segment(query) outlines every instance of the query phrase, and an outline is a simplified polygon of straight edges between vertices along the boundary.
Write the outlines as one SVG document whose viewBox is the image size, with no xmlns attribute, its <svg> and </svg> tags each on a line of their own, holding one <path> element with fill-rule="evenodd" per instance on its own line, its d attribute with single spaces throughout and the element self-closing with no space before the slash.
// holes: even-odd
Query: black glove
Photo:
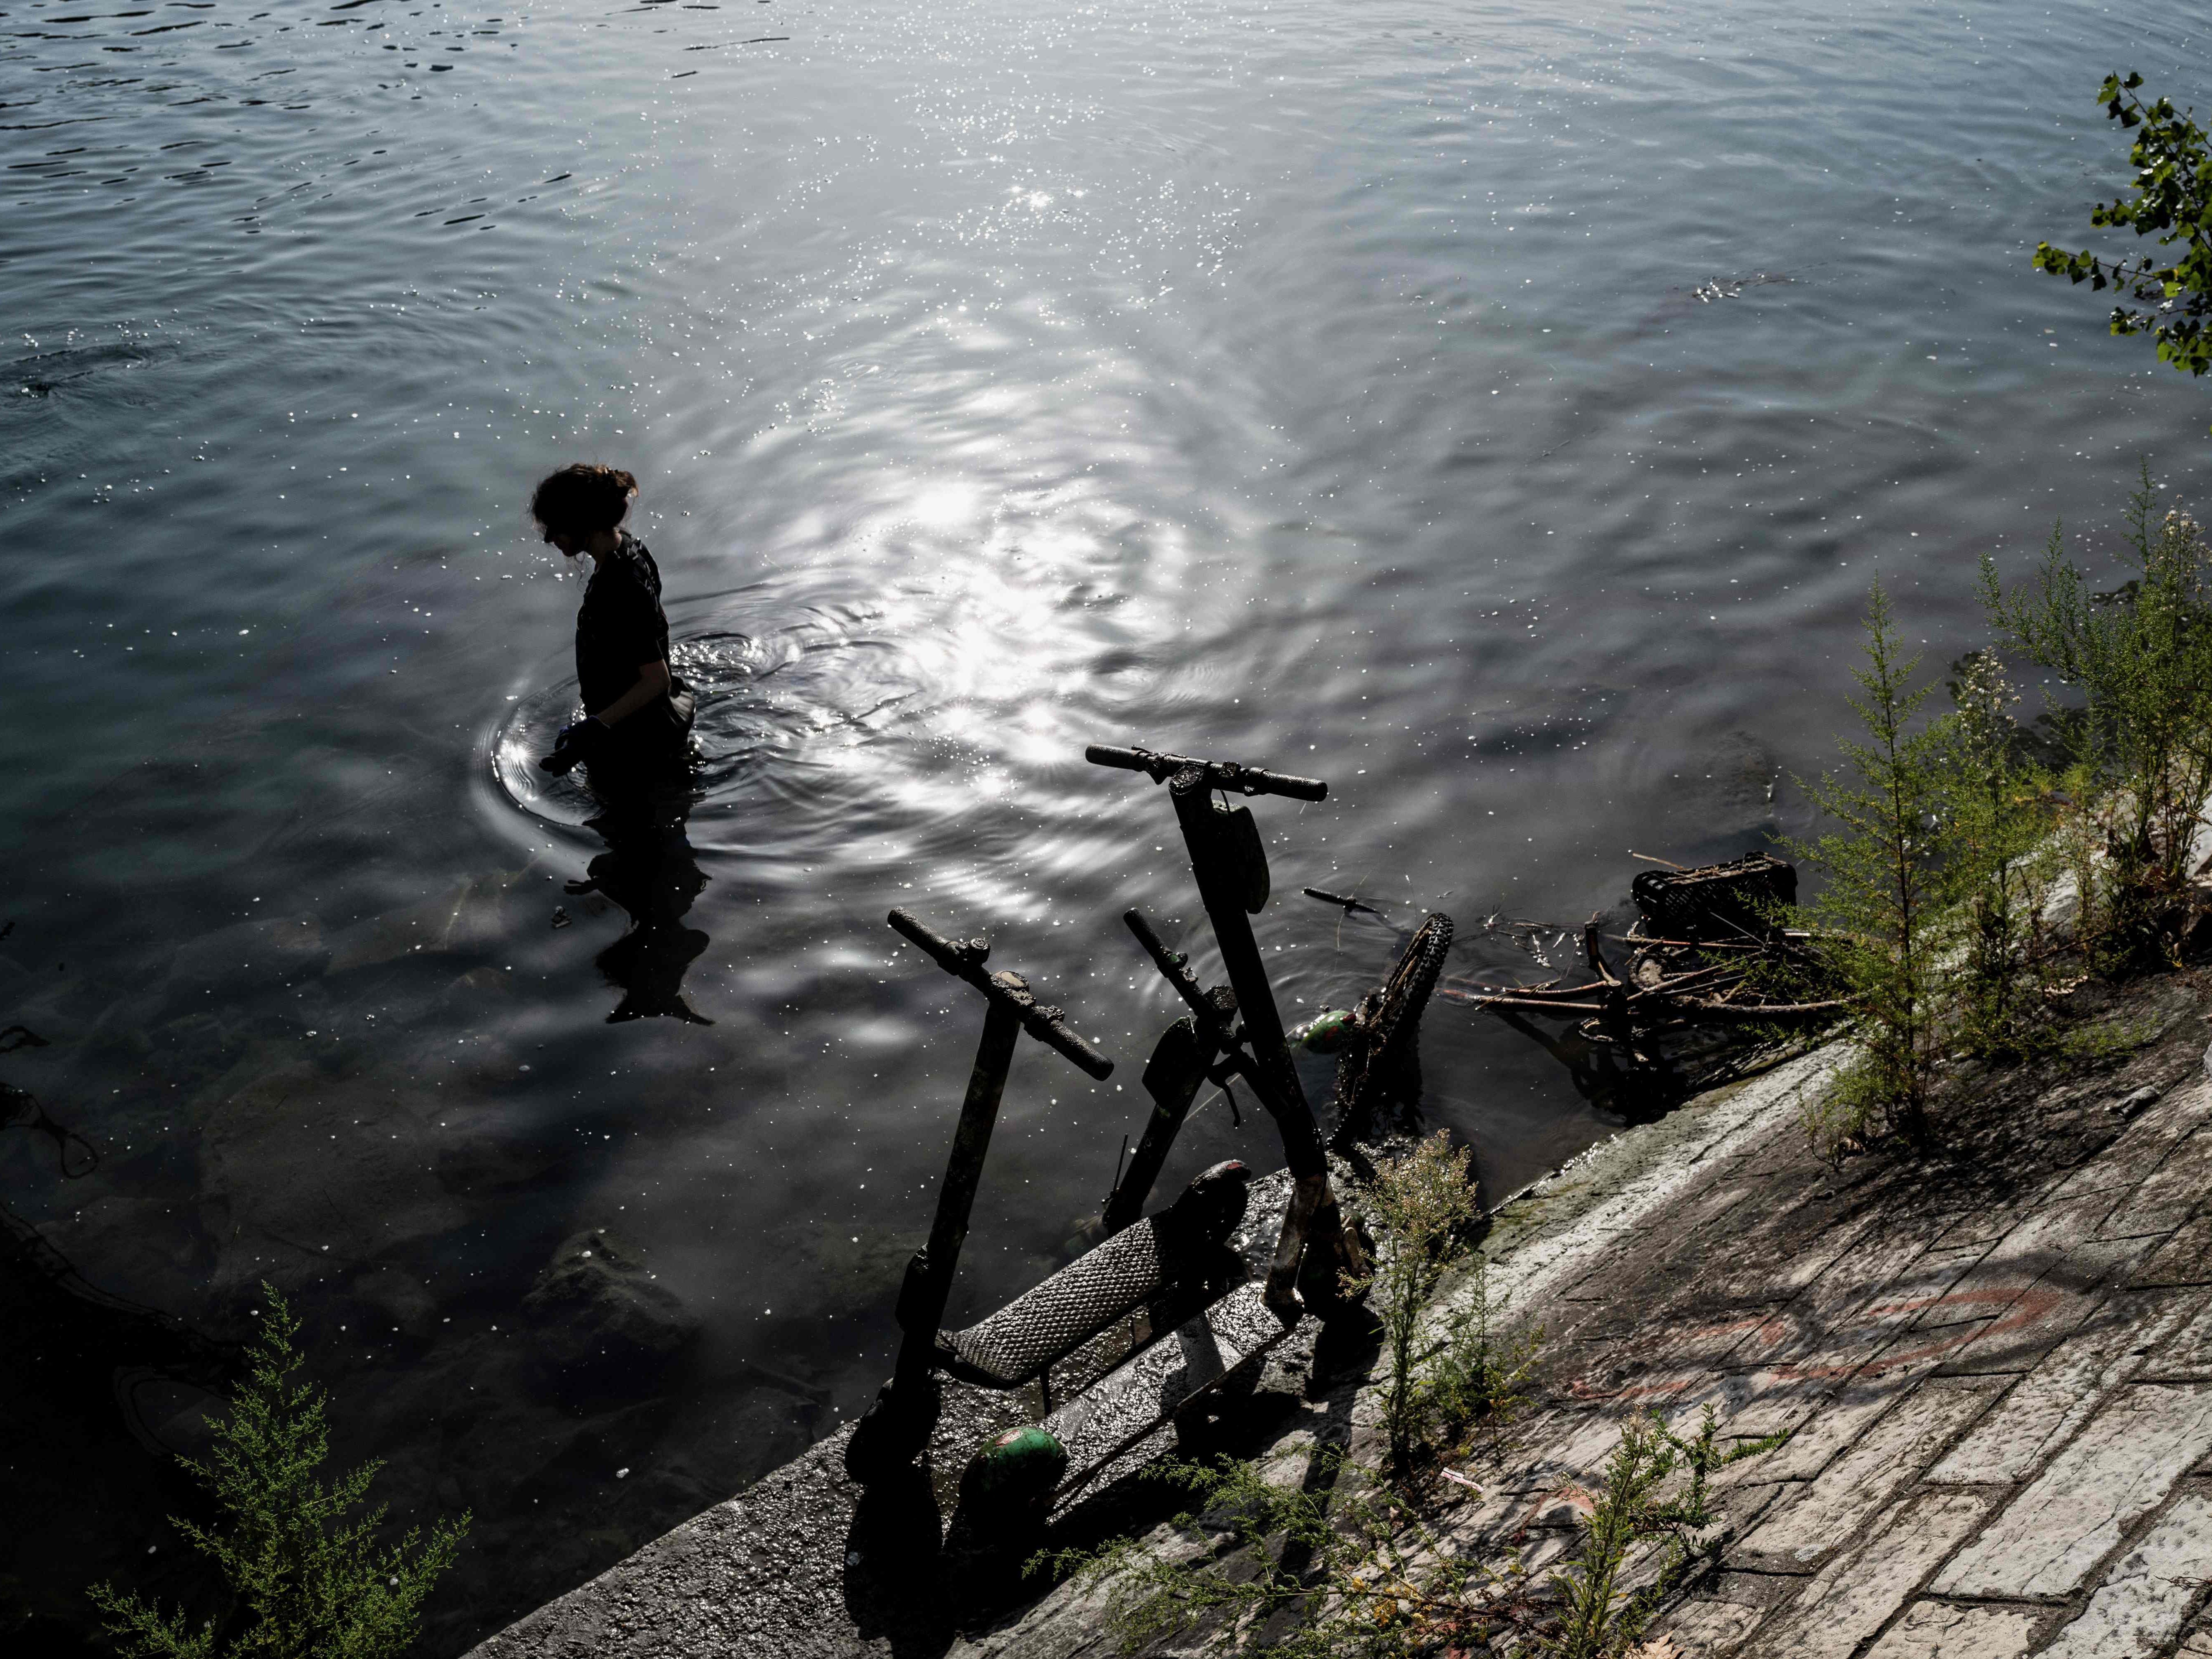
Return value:
<svg viewBox="0 0 2212 1659">
<path fill-rule="evenodd" d="M 538 759 L 539 769 L 554 775 L 565 775 L 580 763 L 588 760 L 599 744 L 609 735 L 609 727 L 594 715 L 565 726 L 558 733 L 552 753 Z"/>
</svg>

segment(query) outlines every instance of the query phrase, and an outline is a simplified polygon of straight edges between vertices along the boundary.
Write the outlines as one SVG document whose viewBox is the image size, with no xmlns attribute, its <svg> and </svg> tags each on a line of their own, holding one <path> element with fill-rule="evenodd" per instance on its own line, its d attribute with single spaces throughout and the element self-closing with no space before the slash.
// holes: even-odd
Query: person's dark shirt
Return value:
<svg viewBox="0 0 2212 1659">
<path fill-rule="evenodd" d="M 617 548 L 598 560 L 576 618 L 575 657 L 580 697 L 586 714 L 596 714 L 613 703 L 636 684 L 641 665 L 669 659 L 669 629 L 660 601 L 661 585 L 657 568 L 646 546 L 624 532 Z"/>
</svg>

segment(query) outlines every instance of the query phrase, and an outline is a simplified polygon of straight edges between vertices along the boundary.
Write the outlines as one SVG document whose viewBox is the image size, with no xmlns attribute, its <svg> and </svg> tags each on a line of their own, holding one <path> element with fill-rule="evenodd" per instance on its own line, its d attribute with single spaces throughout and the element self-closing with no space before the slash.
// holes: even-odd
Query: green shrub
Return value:
<svg viewBox="0 0 2212 1659">
<path fill-rule="evenodd" d="M 1973 652 L 1959 664 L 1950 690 L 1954 707 L 1954 778 L 1943 828 L 1947 855 L 1958 864 L 1956 884 L 1966 911 L 1954 969 L 1951 1001 L 1955 1043 L 1977 1057 L 2008 1060 L 2047 1047 L 2050 1036 L 2039 970 L 2053 953 L 2044 902 L 2058 863 L 2051 837 L 2056 821 L 2053 788 L 2045 770 L 2031 759 L 2011 709 L 2020 700 L 1994 651 Z"/>
<path fill-rule="evenodd" d="M 2061 532 L 2054 527 L 2041 568 L 2019 590 L 2004 591 L 1990 559 L 1983 560 L 1983 594 L 1993 623 L 2008 644 L 2057 677 L 2065 696 L 2053 698 L 2047 715 L 2065 748 L 2078 790 L 2070 858 L 2080 889 L 2076 941 L 2092 969 L 2173 964 L 2197 903 L 2191 884 L 2190 854 L 2212 781 L 2212 546 L 2193 520 L 2179 512 L 2160 513 L 2147 466 L 2128 506 L 2124 559 L 2136 573 L 2118 592 L 2100 594 L 2066 556 Z"/>
<path fill-rule="evenodd" d="M 1808 1124 L 1830 1157 L 1892 1127 L 1917 1138 L 1923 1131 L 1926 1099 L 1943 1036 L 1943 963 L 1959 891 L 1959 861 L 1947 857 L 1943 833 L 1955 791 L 1956 720 L 1918 722 L 1931 687 L 1911 688 L 1918 657 L 1901 658 L 1890 605 L 1879 580 L 1871 588 L 1864 628 L 1866 666 L 1854 672 L 1864 696 L 1850 700 L 1866 737 L 1841 745 L 1850 769 L 1802 787 L 1813 804 L 1841 828 L 1811 842 L 1792 842 L 1789 849 L 1826 877 L 1825 884 L 1799 918 L 1820 938 L 1822 959 L 1850 1005 L 1855 1055 Z"/>
<path fill-rule="evenodd" d="M 1122 1539 L 1093 1552 L 1066 1551 L 1033 1557 L 1029 1570 L 1066 1574 L 1106 1594 L 1106 1626 L 1123 1653 L 1138 1653 L 1204 1628 L 1241 1632 L 1234 1649 L 1265 1659 L 1407 1659 L 1481 1647 L 1490 1629 L 1528 1623 L 1527 1576 L 1515 1558 L 1495 1564 L 1462 1560 L 1403 1494 L 1367 1480 L 1340 1450 L 1319 1451 L 1306 1481 L 1279 1485 L 1255 1464 L 1225 1460 L 1209 1465 L 1169 1462 L 1149 1476 L 1188 1492 L 1194 1506 L 1169 1522 L 1169 1543 Z"/>
<path fill-rule="evenodd" d="M 300 1324 L 278 1293 L 264 1284 L 267 1310 L 247 1352 L 248 1370 L 216 1432 L 210 1461 L 179 1460 L 212 1496 L 222 1519 L 211 1528 L 171 1517 L 192 1548 L 213 1562 L 221 1582 L 222 1611 L 194 1629 L 184 1607 L 173 1613 L 103 1583 L 89 1592 L 120 1652 L 129 1659 L 383 1659 L 403 1653 L 416 1638 L 421 1603 L 457 1556 L 470 1516 L 438 1523 L 426 1540 L 413 1528 L 396 1544 L 380 1549 L 374 1540 L 385 1515 L 381 1506 L 351 1518 L 380 1465 L 372 1461 L 325 1485 L 319 1473 L 329 1454 L 325 1397 L 317 1386 L 294 1379 L 305 1362 L 293 1346 Z"/>
<path fill-rule="evenodd" d="M 1715 1413 L 1707 1406 L 1697 1436 L 1678 1437 L 1656 1416 L 1639 1412 L 1624 1425 L 1621 1440 L 1607 1462 L 1604 1482 L 1583 1524 L 1575 1560 L 1552 1577 L 1563 1608 L 1556 1627 L 1540 1639 L 1539 1650 L 1551 1659 L 1611 1659 L 1639 1637 L 1652 1614 L 1695 1573 L 1716 1559 L 1721 1540 L 1713 1533 L 1718 1517 L 1711 1506 L 1710 1476 L 1724 1467 L 1773 1450 L 1790 1437 L 1786 1432 L 1723 1448 L 1719 1443 Z M 1649 1541 L 1662 1552 L 1655 1571 L 1640 1589 L 1632 1592 L 1622 1586 L 1632 1550 Z M 1686 1477 L 1671 1498 L 1662 1498 L 1660 1490 L 1678 1472 Z"/>
<path fill-rule="evenodd" d="M 1509 1335 L 1497 1329 L 1490 1291 L 1488 1261 L 1478 1253 L 1474 1258 L 1465 1302 L 1447 1318 L 1442 1339 L 1422 1364 L 1415 1394 L 1418 1408 L 1447 1452 L 1462 1448 L 1470 1429 L 1508 1419 L 1522 1404 L 1521 1387 L 1529 1376 L 1543 1334 L 1540 1326 Z"/>
<path fill-rule="evenodd" d="M 1509 1408 L 1516 1386 L 1526 1376 L 1536 1339 L 1533 1334 L 1508 1342 L 1493 1331 L 1486 1264 L 1477 1261 L 1468 1304 L 1447 1321 L 1440 1340 L 1424 1348 L 1431 1304 L 1448 1273 L 1467 1254 L 1466 1234 L 1481 1215 L 1468 1149 L 1454 1149 L 1442 1132 L 1419 1143 L 1409 1155 L 1381 1164 L 1367 1196 L 1386 1235 L 1371 1273 L 1350 1288 L 1365 1291 L 1383 1333 L 1386 1371 L 1382 1385 L 1382 1409 L 1392 1471 L 1401 1477 L 1409 1472 L 1416 1448 L 1432 1427 L 1454 1440 L 1473 1424 Z"/>
</svg>

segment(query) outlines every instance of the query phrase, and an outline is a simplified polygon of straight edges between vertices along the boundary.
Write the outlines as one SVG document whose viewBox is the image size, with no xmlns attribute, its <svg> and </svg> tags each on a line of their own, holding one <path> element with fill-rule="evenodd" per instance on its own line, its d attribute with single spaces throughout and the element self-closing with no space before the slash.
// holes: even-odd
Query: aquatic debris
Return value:
<svg viewBox="0 0 2212 1659">
<path fill-rule="evenodd" d="M 570 925 L 572 919 L 564 907 L 556 906 L 551 916 L 551 927 L 556 929 L 565 927 Z"/>
<path fill-rule="evenodd" d="M 1350 912 L 1360 912 L 1381 917 L 1383 913 L 1359 898 L 1355 895 L 1343 895 L 1309 886 L 1300 889 L 1304 895 L 1318 901 L 1337 905 Z"/>
<path fill-rule="evenodd" d="M 653 1279 L 640 1250 L 602 1228 L 574 1234 L 560 1245 L 521 1302 L 533 1330 L 532 1363 L 562 1397 L 573 1402 L 617 1400 L 646 1394 L 699 1340 L 702 1324 L 676 1295 Z"/>
<path fill-rule="evenodd" d="M 1381 1109 L 1394 1104 L 1410 1109 L 1419 1104 L 1423 1085 L 1419 1055 L 1419 1028 L 1428 1001 L 1440 980 L 1455 933 L 1451 917 L 1434 912 L 1417 929 L 1388 980 L 1363 995 L 1350 1018 L 1338 1066 L 1334 1105 L 1338 1121 L 1330 1145 L 1340 1149 L 1365 1135 Z"/>
<path fill-rule="evenodd" d="M 1352 1011 L 1326 1007 L 1312 1019 L 1292 1030 L 1288 1035 L 1292 1042 L 1309 1052 L 1322 1054 L 1335 1054 L 1355 1033 L 1356 1021 Z"/>
<path fill-rule="evenodd" d="M 65 385 L 82 380 L 101 369 L 118 365 L 131 366 L 148 360 L 154 354 L 147 349 L 127 342 L 115 344 L 64 349 L 31 355 L 5 365 L 0 376 L 15 381 L 19 395 L 46 398 Z"/>
<path fill-rule="evenodd" d="M 1497 986 L 1468 982 L 1444 987 L 1445 996 L 1480 1008 L 1583 1015 L 1580 1033 L 1589 1042 L 1616 1045 L 1640 1061 L 1649 1060 L 1648 1041 L 1662 1033 L 1703 1024 L 1774 1021 L 1835 1013 L 1845 1006 L 1840 999 L 1771 1000 L 1778 969 L 1806 984 L 1820 981 L 1819 965 L 1807 945 L 1813 935 L 1778 922 L 1797 891 L 1795 866 L 1764 853 L 1713 866 L 1643 872 L 1631 885 L 1640 915 L 1626 935 L 1604 935 L 1595 915 L 1580 929 L 1589 980 L 1576 985 Z M 1616 975 L 1600 950 L 1602 939 L 1632 947 L 1626 975 Z"/>
<path fill-rule="evenodd" d="M 33 1094 L 0 1082 L 0 1107 L 6 1107 L 10 1115 L 0 1120 L 0 1128 L 25 1127 L 44 1134 L 54 1144 L 59 1170 L 64 1179 L 79 1179 L 93 1172 L 100 1162 L 100 1152 L 81 1134 L 53 1121 Z M 15 1024 L 0 1030 L 0 1054 L 23 1048 L 48 1047 L 47 1041 L 21 1024 Z"/>
<path fill-rule="evenodd" d="M 1746 288 L 1773 284 L 1786 284 L 1794 283 L 1796 279 L 1783 274 L 1760 271 L 1747 276 L 1715 278 L 1693 287 L 1690 293 L 1701 303 L 1711 303 L 1721 300 L 1740 297 Z"/>
</svg>

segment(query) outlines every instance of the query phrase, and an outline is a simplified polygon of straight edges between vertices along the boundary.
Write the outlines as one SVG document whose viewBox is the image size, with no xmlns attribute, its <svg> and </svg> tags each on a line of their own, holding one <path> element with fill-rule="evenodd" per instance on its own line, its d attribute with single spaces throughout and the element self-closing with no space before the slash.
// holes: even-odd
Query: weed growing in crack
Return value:
<svg viewBox="0 0 2212 1659">
<path fill-rule="evenodd" d="M 1254 1463 L 1165 1464 L 1150 1476 L 1188 1491 L 1196 1505 L 1168 1522 L 1166 1542 L 1124 1539 L 1095 1552 L 1066 1551 L 1034 1557 L 1029 1570 L 1069 1576 L 1106 1592 L 1109 1626 L 1125 1654 L 1201 1632 L 1265 1659 L 1397 1659 L 1486 1646 L 1492 1634 L 1528 1625 L 1528 1575 L 1513 1558 L 1498 1565 L 1461 1559 L 1411 1500 L 1385 1484 L 1371 1482 L 1337 1449 L 1318 1452 L 1303 1482 L 1279 1485 Z"/>
<path fill-rule="evenodd" d="M 1638 1638 L 1654 1613 L 1712 1565 L 1725 1538 L 1712 1505 L 1710 1477 L 1729 1464 L 1772 1450 L 1786 1435 L 1724 1447 L 1710 1407 L 1697 1434 L 1681 1437 L 1647 1413 L 1629 1419 L 1570 1565 L 1540 1580 L 1510 1547 L 1487 1559 L 1464 1554 L 1446 1515 L 1358 1468 L 1338 1449 L 1317 1452 L 1298 1480 L 1287 1483 L 1252 1462 L 1167 1463 L 1150 1474 L 1189 1495 L 1192 1505 L 1152 1537 L 1034 1557 L 1028 1566 L 1105 1593 L 1107 1626 L 1126 1654 L 1186 1639 L 1269 1659 L 1401 1659 L 1510 1650 L 1565 1659 L 1614 1659 Z"/>
<path fill-rule="evenodd" d="M 1556 1627 L 1540 1635 L 1538 1650 L 1551 1659 L 1610 1659 L 1637 1640 L 1657 1608 L 1715 1561 L 1724 1538 L 1711 1505 L 1709 1479 L 1717 1470 L 1776 1449 L 1790 1437 L 1785 1433 L 1725 1447 L 1719 1443 L 1716 1415 L 1708 1405 L 1697 1434 L 1685 1439 L 1654 1415 L 1640 1413 L 1627 1420 L 1589 1516 L 1576 1559 L 1551 1578 L 1563 1608 Z M 1632 1554 L 1645 1544 L 1659 1552 L 1656 1567 L 1640 1589 L 1627 1588 Z M 1661 1498 L 1660 1489 L 1679 1473 L 1685 1480 L 1672 1497 Z"/>
<path fill-rule="evenodd" d="M 1962 908 L 1951 963 L 1950 1012 L 1954 1045 L 1977 1058 L 2008 1060 L 2048 1048 L 2052 1034 L 2040 969 L 2055 956 L 2044 902 L 2060 863 L 2051 836 L 2057 823 L 2056 799 L 2049 774 L 2032 759 L 2011 709 L 2021 700 L 1996 653 L 1983 649 L 1961 659 L 1952 682 L 1954 777 L 1944 825 L 1948 855 L 1956 862 Z"/>
<path fill-rule="evenodd" d="M 1930 688 L 1911 685 L 1919 658 L 1903 656 L 1888 598 L 1878 580 L 1870 591 L 1865 624 L 1864 666 L 1854 672 L 1864 696 L 1850 701 L 1866 736 L 1842 745 L 1850 770 L 1803 787 L 1812 803 L 1842 828 L 1790 850 L 1827 878 L 1803 918 L 1823 942 L 1821 955 L 1850 1005 L 1855 1056 L 1808 1112 L 1808 1128 L 1829 1157 L 1894 1127 L 1919 1139 L 1936 1062 L 1942 1058 L 1941 925 L 1956 897 L 1954 860 L 1946 860 L 1939 830 L 1946 817 L 1954 729 L 1950 721 L 1918 722 Z"/>
<path fill-rule="evenodd" d="M 1544 1334 L 1540 1326 L 1508 1335 L 1497 1329 L 1492 1306 L 1488 1261 L 1478 1253 L 1474 1259 L 1465 1303 L 1447 1317 L 1442 1339 L 1425 1363 L 1416 1390 L 1417 1403 L 1437 1437 L 1437 1448 L 1447 1455 L 1463 1449 L 1472 1430 L 1507 1421 L 1522 1405 L 1522 1388 L 1529 1376 Z"/>
<path fill-rule="evenodd" d="M 1486 1265 L 1477 1259 L 1468 1303 L 1448 1319 L 1440 1341 L 1425 1350 L 1424 1339 L 1432 1334 L 1430 1308 L 1448 1273 L 1467 1255 L 1467 1232 L 1481 1216 L 1468 1149 L 1453 1147 L 1441 1132 L 1419 1144 L 1410 1154 L 1382 1164 L 1367 1197 L 1386 1236 L 1372 1272 L 1346 1287 L 1353 1294 L 1365 1292 L 1382 1330 L 1387 1367 L 1382 1401 L 1391 1474 L 1401 1480 L 1410 1473 L 1417 1449 L 1432 1428 L 1451 1443 L 1474 1425 L 1508 1411 L 1528 1369 L 1540 1333 L 1505 1340 L 1493 1328 Z"/>
</svg>

